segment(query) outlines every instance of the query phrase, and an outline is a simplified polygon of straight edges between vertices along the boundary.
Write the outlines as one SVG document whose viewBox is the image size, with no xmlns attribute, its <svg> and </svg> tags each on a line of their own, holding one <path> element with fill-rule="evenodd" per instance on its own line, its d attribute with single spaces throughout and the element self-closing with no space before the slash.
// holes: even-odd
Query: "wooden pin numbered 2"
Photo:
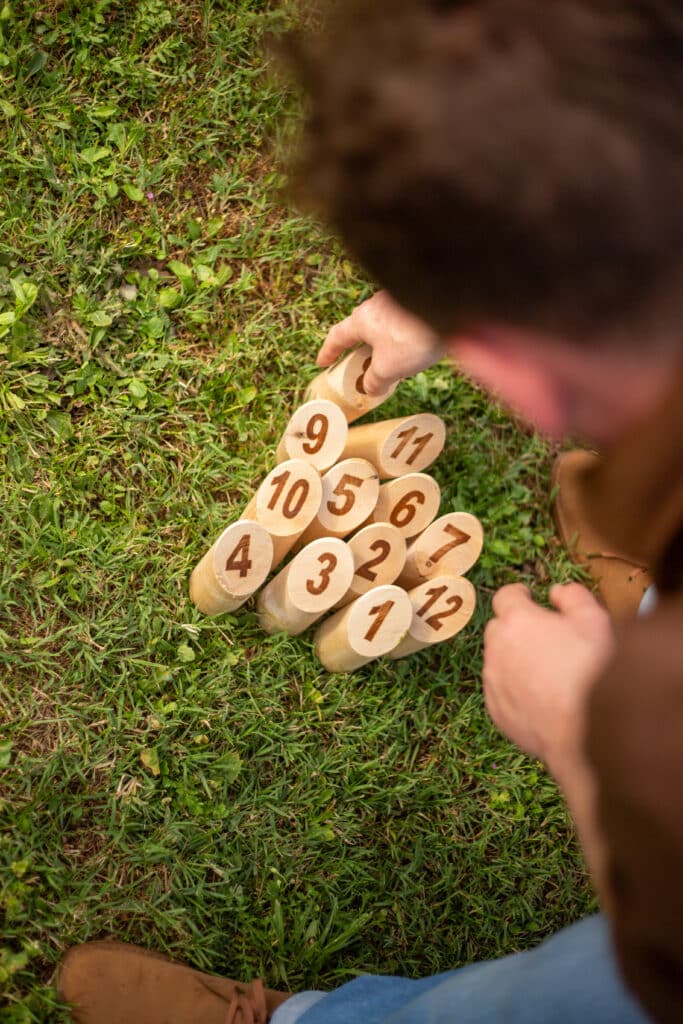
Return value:
<svg viewBox="0 0 683 1024">
<path fill-rule="evenodd" d="M 352 422 L 378 406 L 392 394 L 397 385 L 393 384 L 389 389 L 379 395 L 369 395 L 364 391 L 363 378 L 372 360 L 372 349 L 368 346 L 363 346 L 350 353 L 332 367 L 320 374 L 311 381 L 306 393 L 307 399 L 327 399 L 339 406 L 348 422 Z"/>
<path fill-rule="evenodd" d="M 319 627 L 315 636 L 315 651 L 318 658 L 329 672 L 350 672 L 393 650 L 405 636 L 411 624 L 413 612 L 411 601 L 405 591 L 394 585 L 375 587 L 332 616 Z"/>
<path fill-rule="evenodd" d="M 399 575 L 404 565 L 407 549 L 405 540 L 397 528 L 386 522 L 378 522 L 364 527 L 347 541 L 354 559 L 354 574 L 349 590 L 335 607 L 342 607 L 373 588 L 393 583 Z"/>
<path fill-rule="evenodd" d="M 190 599 L 206 616 L 235 611 L 263 584 L 270 570 L 273 556 L 273 542 L 267 530 L 255 521 L 240 520 L 226 528 L 195 568 L 190 579 Z"/>
<path fill-rule="evenodd" d="M 451 639 L 465 627 L 471 618 L 476 606 L 476 592 L 470 581 L 464 577 L 443 575 L 427 581 L 409 592 L 413 612 L 411 624 L 408 633 L 388 655 L 389 659 L 396 660 L 438 643 Z"/>
<path fill-rule="evenodd" d="M 283 631 L 296 636 L 306 629 L 336 604 L 347 591 L 352 579 L 354 567 L 352 554 L 345 542 L 336 538 L 323 538 L 308 545 L 264 588 L 259 596 L 258 605 L 260 624 L 267 633 Z"/>
</svg>

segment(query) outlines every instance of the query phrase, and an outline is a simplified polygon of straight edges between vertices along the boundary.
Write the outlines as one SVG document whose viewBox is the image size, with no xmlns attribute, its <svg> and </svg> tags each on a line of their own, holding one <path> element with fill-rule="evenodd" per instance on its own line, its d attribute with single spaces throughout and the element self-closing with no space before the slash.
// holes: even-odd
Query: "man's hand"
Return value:
<svg viewBox="0 0 683 1024">
<path fill-rule="evenodd" d="M 380 394 L 400 379 L 414 374 L 439 361 L 443 354 L 437 335 L 420 320 L 400 307 L 386 292 L 381 291 L 357 307 L 351 315 L 331 328 L 317 358 L 318 365 L 326 367 L 332 364 L 344 351 L 361 342 L 371 347 L 373 351 L 371 363 L 364 376 L 363 385 L 368 394 Z"/>
<path fill-rule="evenodd" d="M 494 618 L 488 623 L 485 634 L 483 682 L 487 709 L 497 727 L 524 751 L 544 761 L 552 772 L 554 760 L 561 760 L 581 742 L 586 694 L 612 652 L 613 639 L 609 616 L 585 587 L 573 583 L 553 587 L 549 597 L 556 611 L 544 609 L 534 603 L 527 588 L 519 583 L 499 589 L 493 600 Z"/>
</svg>

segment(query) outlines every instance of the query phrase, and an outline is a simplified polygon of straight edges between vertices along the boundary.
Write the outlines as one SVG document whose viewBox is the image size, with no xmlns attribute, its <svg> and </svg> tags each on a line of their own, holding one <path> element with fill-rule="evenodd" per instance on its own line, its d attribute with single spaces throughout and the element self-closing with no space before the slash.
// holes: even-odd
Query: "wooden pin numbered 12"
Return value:
<svg viewBox="0 0 683 1024">
<path fill-rule="evenodd" d="M 444 422 L 438 416 L 428 413 L 420 413 L 411 416 L 357 426 L 350 429 L 342 458 L 358 457 L 368 460 L 376 467 L 381 478 L 385 479 L 423 470 L 435 460 L 443 449 L 446 434 Z"/>
<path fill-rule="evenodd" d="M 334 606 L 347 591 L 353 576 L 354 566 L 352 554 L 345 542 L 336 538 L 323 538 L 308 545 L 264 588 L 259 596 L 258 609 L 260 624 L 267 633 L 284 631 L 292 635 L 298 635 Z"/>
<path fill-rule="evenodd" d="M 273 542 L 267 530 L 256 521 L 240 520 L 226 528 L 195 568 L 190 579 L 190 599 L 206 616 L 235 611 L 262 585 L 270 571 L 273 555 Z"/>
<path fill-rule="evenodd" d="M 451 639 L 465 627 L 471 618 L 476 606 L 476 592 L 470 581 L 462 576 L 440 575 L 411 590 L 408 595 L 413 609 L 412 621 L 408 633 L 388 655 L 389 659 L 396 660 L 438 643 Z"/>
<path fill-rule="evenodd" d="M 404 569 L 398 580 L 399 584 L 409 590 L 426 580 L 442 574 L 461 575 L 468 571 L 478 559 L 483 545 L 483 528 L 476 516 L 463 512 L 453 512 L 440 517 L 409 545 Z"/>
<path fill-rule="evenodd" d="M 307 399 L 327 399 L 339 406 L 348 422 L 352 422 L 378 406 L 392 394 L 397 385 L 393 384 L 389 389 L 379 395 L 369 395 L 364 391 L 363 378 L 372 360 L 372 349 L 368 346 L 363 346 L 350 353 L 332 367 L 320 374 L 311 381 L 306 393 Z"/>
<path fill-rule="evenodd" d="M 293 459 L 282 463 L 267 475 L 243 513 L 243 518 L 255 520 L 267 529 L 273 539 L 273 569 L 281 562 L 316 516 L 322 497 L 322 479 L 313 465 L 301 460 Z"/>
<path fill-rule="evenodd" d="M 295 458 L 309 462 L 321 473 L 336 463 L 340 457 L 345 445 L 348 433 L 348 424 L 343 412 L 337 405 L 327 400 L 315 400 L 304 403 L 292 416 L 277 449 L 276 459 L 278 463 Z"/>
<path fill-rule="evenodd" d="M 397 528 L 384 521 L 365 526 L 347 541 L 354 559 L 354 575 L 348 591 L 335 607 L 342 607 L 373 588 L 394 583 L 404 566 L 407 548 L 405 540 Z"/>
<path fill-rule="evenodd" d="M 410 599 L 405 591 L 394 585 L 375 587 L 332 616 L 319 627 L 315 636 L 315 651 L 318 658 L 329 672 L 350 672 L 386 654 L 395 648 L 406 635 L 412 621 L 413 607 Z"/>
<path fill-rule="evenodd" d="M 324 474 L 322 481 L 322 498 L 317 515 L 303 534 L 298 543 L 302 546 L 322 536 L 345 537 L 364 522 L 375 508 L 379 492 L 379 481 L 375 467 L 370 463 L 362 459 L 348 459 L 338 463 Z"/>
<path fill-rule="evenodd" d="M 398 529 L 404 538 L 409 539 L 423 532 L 434 519 L 438 512 L 441 498 L 440 488 L 436 480 L 424 473 L 411 473 L 386 482 L 380 487 L 378 500 L 374 511 L 370 517 L 370 521 L 376 523 L 386 522 Z"/>
</svg>

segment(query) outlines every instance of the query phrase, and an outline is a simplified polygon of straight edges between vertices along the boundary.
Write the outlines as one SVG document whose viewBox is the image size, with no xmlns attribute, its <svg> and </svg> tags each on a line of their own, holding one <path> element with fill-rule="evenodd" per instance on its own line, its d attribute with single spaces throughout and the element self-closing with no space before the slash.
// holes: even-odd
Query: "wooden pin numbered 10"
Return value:
<svg viewBox="0 0 683 1024">
<path fill-rule="evenodd" d="M 279 464 L 288 459 L 301 459 L 310 463 L 321 473 L 336 463 L 340 457 L 346 443 L 348 432 L 348 424 L 342 410 L 331 401 L 323 400 L 308 401 L 298 409 L 291 418 L 277 449 L 276 459 Z"/>
<path fill-rule="evenodd" d="M 381 478 L 393 478 L 412 472 L 419 472 L 431 464 L 443 450 L 446 434 L 444 422 L 438 416 L 428 413 L 421 413 L 411 416 L 357 426 L 350 429 L 342 458 L 358 457 L 370 461 L 377 469 Z"/>
<path fill-rule="evenodd" d="M 329 672 L 350 672 L 386 654 L 395 648 L 406 634 L 412 621 L 413 607 L 410 599 L 405 591 L 394 585 L 375 587 L 332 616 L 319 627 L 315 636 L 315 651 L 318 658 Z"/>
<path fill-rule="evenodd" d="M 411 590 L 408 595 L 411 601 L 413 612 L 411 624 L 408 633 L 388 656 L 393 661 L 438 643 L 451 639 L 464 628 L 472 617 L 476 604 L 475 589 L 469 580 L 461 576 L 440 575 Z"/>
<path fill-rule="evenodd" d="M 235 611 L 262 585 L 270 571 L 273 555 L 273 542 L 267 530 L 256 521 L 240 520 L 226 528 L 195 568 L 190 579 L 190 599 L 206 616 Z"/>
<path fill-rule="evenodd" d="M 266 586 L 259 596 L 258 605 L 260 624 L 267 633 L 285 631 L 292 635 L 298 635 L 334 606 L 349 588 L 353 576 L 354 566 L 352 554 L 345 542 L 336 538 L 323 538 L 308 545 Z"/>
<path fill-rule="evenodd" d="M 267 529 L 273 539 L 273 569 L 281 562 L 316 516 L 322 497 L 322 479 L 313 465 L 301 460 L 293 459 L 282 463 L 267 475 L 243 513 L 243 518 L 254 519 Z"/>
<path fill-rule="evenodd" d="M 379 395 L 369 395 L 364 391 L 363 378 L 372 360 L 372 349 L 368 346 L 363 346 L 350 353 L 332 367 L 320 374 L 311 381 L 306 393 L 307 399 L 327 399 L 339 406 L 348 422 L 352 422 L 378 406 L 392 394 L 397 385 L 393 384 L 389 389 Z"/>
<path fill-rule="evenodd" d="M 483 528 L 476 516 L 463 512 L 453 512 L 438 518 L 418 537 L 409 545 L 404 569 L 398 580 L 399 584 L 409 590 L 426 580 L 442 574 L 461 575 L 467 572 L 477 560 L 483 547 Z"/>
</svg>

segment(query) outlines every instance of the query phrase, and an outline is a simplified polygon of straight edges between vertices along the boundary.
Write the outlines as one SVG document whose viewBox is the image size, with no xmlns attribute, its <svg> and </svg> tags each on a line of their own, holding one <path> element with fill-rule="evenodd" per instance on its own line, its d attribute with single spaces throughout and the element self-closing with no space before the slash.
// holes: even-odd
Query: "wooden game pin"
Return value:
<svg viewBox="0 0 683 1024">
<path fill-rule="evenodd" d="M 435 460 L 443 449 L 446 434 L 444 422 L 436 415 L 428 413 L 420 413 L 411 416 L 352 427 L 349 431 L 347 442 L 342 454 L 343 458 L 357 457 L 366 459 L 376 466 L 381 478 L 394 478 L 408 473 L 422 471 Z"/>
<path fill-rule="evenodd" d="M 298 543 L 302 546 L 322 536 L 345 537 L 365 521 L 375 508 L 379 491 L 379 481 L 375 467 L 364 459 L 347 459 L 338 463 L 325 473 L 322 479 L 322 498 L 317 515 L 303 534 Z"/>
<path fill-rule="evenodd" d="M 442 574 L 460 575 L 468 571 L 479 557 L 483 544 L 483 528 L 476 516 L 463 512 L 453 512 L 440 517 L 409 545 L 404 569 L 398 579 L 399 584 L 409 590 L 426 580 Z"/>
<path fill-rule="evenodd" d="M 394 649 L 406 634 L 412 621 L 412 604 L 406 592 L 394 585 L 386 585 L 372 589 L 332 616 L 319 627 L 315 635 L 315 654 L 329 672 L 350 672 Z"/>
<path fill-rule="evenodd" d="M 404 538 L 409 539 L 423 532 L 434 519 L 438 512 L 441 498 L 440 488 L 436 480 L 424 473 L 411 473 L 386 482 L 380 487 L 378 501 L 369 521 L 375 523 L 386 522 L 398 529 Z"/>
<path fill-rule="evenodd" d="M 215 615 L 236 610 L 261 586 L 270 571 L 273 555 L 273 542 L 267 530 L 257 522 L 242 519 L 227 527 L 194 569 L 190 578 L 190 599 L 205 615 Z"/>
<path fill-rule="evenodd" d="M 322 497 L 322 483 L 319 472 L 309 463 L 295 458 L 282 463 L 268 474 L 245 509 L 242 518 L 255 520 L 267 529 L 273 540 L 273 568 L 279 564 L 317 514 Z"/>
<path fill-rule="evenodd" d="M 358 532 L 347 542 L 354 559 L 354 575 L 349 589 L 342 599 L 337 603 L 337 607 L 343 607 L 372 588 L 393 583 L 403 568 L 406 555 L 406 543 L 398 528 L 385 522 L 378 522 L 365 527 Z"/>
<path fill-rule="evenodd" d="M 301 459 L 310 463 L 321 472 L 332 466 L 340 457 L 347 439 L 348 429 L 347 421 L 342 410 L 332 402 L 327 400 L 316 400 L 304 403 L 291 417 L 277 449 L 276 459 L 280 463 L 291 458 Z"/>
<path fill-rule="evenodd" d="M 375 408 L 388 398 L 396 388 L 396 383 L 379 395 L 367 395 L 363 386 L 363 377 L 371 362 L 373 350 L 368 346 L 363 346 L 347 355 L 339 362 L 313 379 L 309 385 L 306 394 L 307 399 L 326 399 L 332 401 L 342 409 L 347 422 L 351 422 Z"/>
<path fill-rule="evenodd" d="M 323 538 L 308 545 L 262 590 L 258 600 L 258 610 L 261 627 L 268 633 L 283 631 L 296 635 L 304 631 L 334 605 L 348 589 L 353 575 L 353 557 L 349 548 L 344 541 L 336 538 Z"/>
<path fill-rule="evenodd" d="M 396 660 L 438 643 L 451 639 L 464 628 L 471 618 L 476 606 L 476 592 L 470 581 L 462 576 L 440 575 L 411 590 L 408 595 L 413 609 L 412 621 L 407 635 L 388 655 L 389 659 Z"/>
</svg>

